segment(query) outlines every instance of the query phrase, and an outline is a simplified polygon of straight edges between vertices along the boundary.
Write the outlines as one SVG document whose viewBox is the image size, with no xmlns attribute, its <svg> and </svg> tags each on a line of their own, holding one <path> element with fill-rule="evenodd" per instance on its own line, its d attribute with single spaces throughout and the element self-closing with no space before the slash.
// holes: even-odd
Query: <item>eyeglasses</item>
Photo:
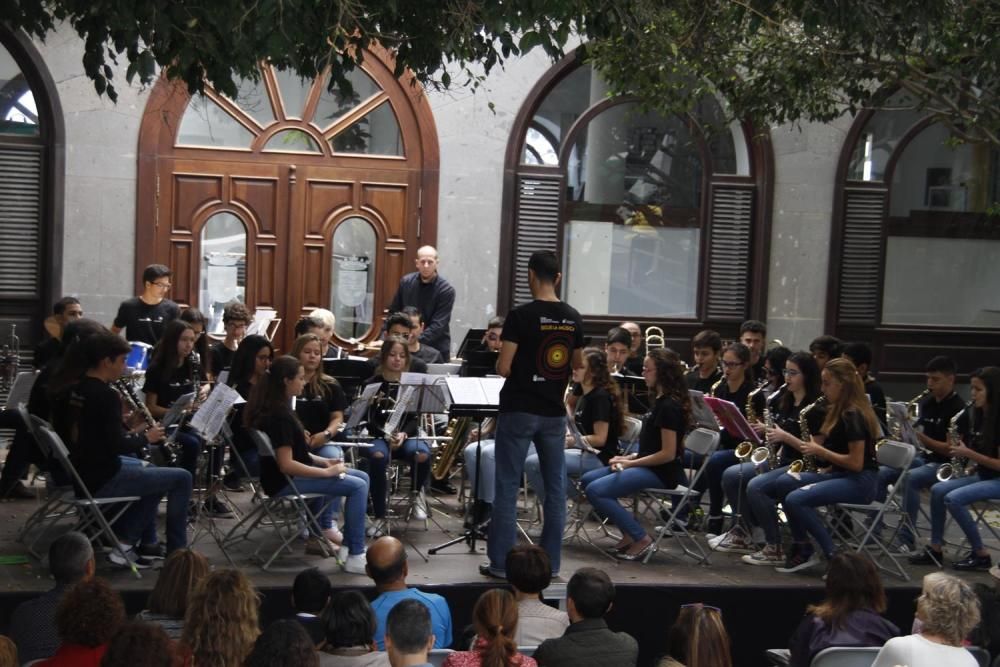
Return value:
<svg viewBox="0 0 1000 667">
<path fill-rule="evenodd" d="M 722 361 L 723 365 L 727 368 L 735 368 L 743 365 L 745 363 L 743 362 Z"/>
<path fill-rule="evenodd" d="M 164 289 L 168 289 L 172 286 L 170 282 L 152 282 L 153 285 Z"/>
<path fill-rule="evenodd" d="M 801 375 L 801 371 L 793 369 L 786 369 L 788 368 L 782 370 L 782 375 L 786 377 L 793 377 Z"/>
<path fill-rule="evenodd" d="M 690 603 L 688 604 L 681 605 L 681 609 L 690 608 L 702 608 L 715 611 L 720 614 L 723 613 L 721 609 L 717 607 L 700 603 Z"/>
</svg>

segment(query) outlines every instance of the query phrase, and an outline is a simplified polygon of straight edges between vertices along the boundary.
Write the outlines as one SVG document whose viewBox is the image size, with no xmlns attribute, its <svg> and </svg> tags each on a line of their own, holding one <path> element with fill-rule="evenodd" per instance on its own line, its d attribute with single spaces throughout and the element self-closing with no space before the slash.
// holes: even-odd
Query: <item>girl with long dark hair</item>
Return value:
<svg viewBox="0 0 1000 667">
<path fill-rule="evenodd" d="M 265 378 L 274 355 L 273 346 L 265 336 L 255 334 L 244 337 L 233 355 L 226 383 L 240 394 L 245 400 L 249 398 L 253 386 Z M 248 435 L 242 417 L 245 403 L 234 406 L 229 418 L 233 447 L 230 453 L 229 472 L 223 481 L 228 491 L 239 492 L 244 490 L 241 482 L 244 465 L 251 475 L 259 475 L 259 458 L 255 445 Z M 238 457 L 242 460 L 243 466 L 233 457 Z"/>
</svg>

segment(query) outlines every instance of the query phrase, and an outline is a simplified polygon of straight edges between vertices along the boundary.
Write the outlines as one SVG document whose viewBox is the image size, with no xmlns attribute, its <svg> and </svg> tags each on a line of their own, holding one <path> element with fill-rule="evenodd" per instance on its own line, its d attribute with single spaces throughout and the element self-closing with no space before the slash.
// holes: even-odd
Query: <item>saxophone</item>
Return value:
<svg viewBox="0 0 1000 667">
<path fill-rule="evenodd" d="M 754 398 L 766 387 L 766 383 L 761 385 L 748 393 L 745 405 L 745 415 L 747 422 L 751 424 L 760 421 L 756 412 L 754 405 Z M 735 451 L 737 458 L 741 461 L 752 459 L 754 450 L 753 443 L 747 440 L 738 444 Z M 768 411 L 765 404 L 765 413 Z"/>
<path fill-rule="evenodd" d="M 941 465 L 938 470 L 936 475 L 937 481 L 945 481 L 955 478 L 963 477 L 974 473 L 975 465 L 968 465 L 967 458 L 955 456 L 951 458 L 949 462 Z M 949 424 L 947 437 L 949 443 L 956 441 L 961 441 L 961 436 L 958 429 L 958 420 L 968 411 L 971 419 L 972 414 L 970 410 L 974 404 L 970 400 L 963 408 L 950 419 Z"/>
<path fill-rule="evenodd" d="M 821 396 L 817 400 L 803 408 L 799 414 L 799 420 L 801 439 L 805 442 L 809 442 L 811 438 L 811 433 L 808 424 L 807 416 L 809 412 L 818 407 L 821 407 L 826 401 L 825 397 Z M 816 456 L 803 455 L 802 459 L 796 460 L 791 463 L 788 470 L 788 474 L 797 474 L 801 472 L 816 472 L 818 469 L 818 462 Z"/>
<path fill-rule="evenodd" d="M 767 441 L 766 436 L 767 430 L 773 429 L 775 425 L 774 421 L 773 414 L 770 408 L 771 402 L 783 392 L 788 383 L 785 383 L 765 399 L 765 406 L 763 412 L 763 420 L 765 427 L 765 444 L 754 449 L 751 455 L 751 460 L 757 468 L 762 467 L 766 462 L 768 470 L 773 470 L 777 468 L 779 463 L 779 455 L 780 445 Z"/>
</svg>

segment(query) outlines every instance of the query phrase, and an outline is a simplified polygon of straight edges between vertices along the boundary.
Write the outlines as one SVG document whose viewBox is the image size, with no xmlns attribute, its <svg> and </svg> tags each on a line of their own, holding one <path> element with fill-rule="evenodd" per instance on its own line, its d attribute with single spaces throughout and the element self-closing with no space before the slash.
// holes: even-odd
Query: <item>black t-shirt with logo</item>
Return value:
<svg viewBox="0 0 1000 667">
<path fill-rule="evenodd" d="M 321 433 L 328 428 L 332 412 L 342 412 L 349 406 L 345 393 L 338 382 L 322 382 L 325 391 L 315 391 L 307 384 L 301 395 L 297 397 L 295 405 L 296 413 L 304 429 L 311 434 Z"/>
<path fill-rule="evenodd" d="M 169 299 L 164 299 L 158 304 L 152 305 L 145 303 L 138 297 L 133 297 L 122 302 L 114 321 L 114 326 L 125 330 L 125 336 L 128 341 L 143 342 L 154 346 L 162 336 L 166 324 L 180 316 L 180 307 Z"/>
<path fill-rule="evenodd" d="M 309 467 L 314 465 L 310 456 L 303 428 L 291 411 L 268 415 L 259 421 L 255 426 L 267 434 L 276 453 L 281 447 L 292 447 L 292 459 Z M 275 458 L 261 457 L 260 462 L 261 483 L 266 493 L 270 496 L 277 494 L 287 486 L 287 480 L 279 468 Z"/>
<path fill-rule="evenodd" d="M 659 477 L 665 488 L 673 488 L 684 482 L 685 478 L 682 461 L 683 449 L 683 442 L 687 429 L 687 425 L 682 407 L 675 399 L 665 396 L 661 396 L 655 400 L 650 412 L 643 416 L 639 440 L 638 454 L 640 458 L 654 454 L 662 450 L 662 439 L 661 430 L 665 429 L 674 431 L 677 439 L 676 455 L 672 461 L 648 468 Z"/>
<path fill-rule="evenodd" d="M 168 408 L 181 396 L 194 392 L 193 376 L 190 363 L 187 359 L 183 364 L 168 372 L 157 365 L 150 366 L 146 373 L 143 393 L 155 393 L 157 398 L 157 405 L 164 408 Z"/>
<path fill-rule="evenodd" d="M 965 404 L 959 395 L 953 391 L 943 401 L 938 401 L 933 395 L 929 395 L 920 400 L 918 404 L 919 417 L 915 425 L 921 427 L 924 434 L 931 439 L 942 442 L 947 440 L 947 434 L 951 419 L 962 410 Z M 931 461 L 939 463 L 947 462 L 950 458 L 945 454 L 934 453 L 924 455 Z"/>
<path fill-rule="evenodd" d="M 618 453 L 618 435 L 620 431 L 620 420 L 616 419 L 612 396 L 602 387 L 596 387 L 589 392 L 579 397 L 575 406 L 574 415 L 574 420 L 581 435 L 594 435 L 596 422 L 608 422 L 608 432 L 605 445 L 598 449 L 598 457 L 603 464 L 607 465 L 610 459 Z"/>
<path fill-rule="evenodd" d="M 829 450 L 839 454 L 849 454 L 849 442 L 861 440 L 865 442 L 864 461 L 864 470 L 876 470 L 878 466 L 876 461 L 874 444 L 877 434 L 870 433 L 863 415 L 855 409 L 844 412 L 823 444 Z M 832 470 L 847 472 L 847 470 L 832 463 Z"/>
<path fill-rule="evenodd" d="M 502 340 L 518 344 L 509 373 L 500 394 L 500 412 L 523 412 L 541 416 L 557 417 L 565 414 L 563 397 L 572 369 L 573 351 L 583 347 L 584 342 L 582 318 L 578 312 L 566 303 L 536 300 L 511 310 L 506 319 L 501 336 Z"/>
</svg>

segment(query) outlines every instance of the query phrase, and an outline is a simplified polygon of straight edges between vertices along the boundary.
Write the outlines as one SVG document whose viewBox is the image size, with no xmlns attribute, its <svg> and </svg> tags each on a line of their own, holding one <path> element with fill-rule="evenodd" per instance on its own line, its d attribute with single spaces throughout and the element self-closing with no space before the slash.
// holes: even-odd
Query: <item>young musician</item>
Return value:
<svg viewBox="0 0 1000 667">
<path fill-rule="evenodd" d="M 778 572 L 787 573 L 800 571 L 818 564 L 819 559 L 808 540 L 809 534 L 815 539 L 825 558 L 829 559 L 834 553 L 834 543 L 816 508 L 837 503 L 870 503 L 875 495 L 877 468 L 874 444 L 881 431 L 879 423 L 865 393 L 861 379 L 852 363 L 845 359 L 832 359 L 821 371 L 821 389 L 829 406 L 819 433 L 812 435 L 812 441 L 801 444 L 803 456 L 817 457 L 819 472 L 801 472 L 798 478 L 788 475 L 777 483 L 776 495 L 784 495 L 783 505 L 792 534 L 793 542 L 784 567 L 776 568 Z"/>
<path fill-rule="evenodd" d="M 863 382 L 866 393 L 880 422 L 883 426 L 887 425 L 886 402 L 886 396 L 881 386 L 871 373 L 872 353 L 871 347 L 867 344 L 862 342 L 852 342 L 844 345 L 840 355 L 852 362 L 856 367 Z"/>
<path fill-rule="evenodd" d="M 187 308 L 182 311 L 179 319 L 191 325 L 196 337 L 195 345 L 192 351 L 197 352 L 202 366 L 201 375 L 203 379 L 213 380 L 217 372 L 211 362 L 209 339 L 205 334 L 208 320 L 200 310 L 193 308 Z"/>
<path fill-rule="evenodd" d="M 722 376 L 721 364 L 722 342 L 721 337 L 717 332 L 710 330 L 704 330 L 693 336 L 692 345 L 694 367 L 685 376 L 687 387 L 707 394 Z"/>
<path fill-rule="evenodd" d="M 413 336 L 413 330 L 414 326 L 410 317 L 402 312 L 394 312 L 386 320 L 386 329 L 384 337 L 384 342 L 394 338 L 402 340 L 408 344 L 409 367 L 407 370 L 418 373 L 427 373 L 427 365 L 424 360 L 413 356 L 412 352 L 409 351 L 409 342 Z M 370 360 L 374 374 L 377 364 L 377 358 Z"/>
<path fill-rule="evenodd" d="M 324 346 L 323 359 L 338 359 L 347 358 L 348 354 L 348 350 L 341 348 L 334 344 L 333 340 L 336 324 L 336 320 L 334 315 L 329 309 L 317 308 L 310 312 L 310 318 L 321 323 L 322 328 L 320 331 L 310 330 L 302 333 L 316 333 L 320 338 Z M 302 334 L 297 332 L 297 336 Z"/>
<path fill-rule="evenodd" d="M 489 320 L 486 333 L 484 335 L 482 341 L 484 348 L 492 352 L 499 352 L 502 346 L 501 335 L 505 319 L 501 316 L 495 316 Z"/>
<path fill-rule="evenodd" d="M 773 427 L 765 431 L 765 439 L 773 445 L 780 446 L 779 465 L 776 469 L 760 472 L 749 480 L 741 506 L 754 524 L 762 529 L 766 543 L 763 549 L 744 556 L 742 561 L 749 564 L 778 566 L 784 563 L 774 486 L 788 475 L 788 467 L 793 461 L 801 459 L 801 450 L 804 445 L 800 419 L 802 409 L 814 403 L 820 397 L 820 371 L 811 354 L 803 351 L 792 354 L 786 361 L 783 373 L 786 385 L 785 391 L 771 401 L 770 408 L 774 422 Z M 807 414 L 809 433 L 819 433 L 823 420 L 823 410 L 817 406 Z M 752 544 L 746 535 L 730 537 L 735 547 L 751 548 Z M 732 503 L 733 498 L 725 476 L 723 482 Z"/>
<path fill-rule="evenodd" d="M 755 386 L 754 377 L 750 366 L 751 354 L 750 349 L 742 343 L 732 343 L 723 352 L 723 377 L 717 383 L 713 392 L 714 397 L 734 403 L 738 410 L 746 416 L 746 406 L 748 396 Z M 707 486 L 709 491 L 710 505 L 709 515 L 706 531 L 717 535 L 723 533 L 723 522 L 722 511 L 724 496 L 722 485 L 722 476 L 725 470 L 738 462 L 734 451 L 741 439 L 724 431 L 721 434 L 719 448 L 712 456 L 703 474 L 695 488 L 702 493 Z M 700 463 L 691 457 L 693 466 Z"/>
<path fill-rule="evenodd" d="M 629 321 L 620 323 L 619 327 L 629 332 L 630 336 L 630 348 L 629 355 L 621 372 L 634 376 L 641 376 L 645 349 L 642 331 L 637 323 Z"/>
<path fill-rule="evenodd" d="M 79 300 L 69 295 L 57 301 L 53 306 L 53 315 L 45 320 L 44 328 L 51 335 L 36 346 L 32 362 L 33 367 L 37 370 L 41 369 L 52 359 L 58 356 L 63 332 L 68 324 L 83 317 L 83 310 Z"/>
<path fill-rule="evenodd" d="M 291 401 L 301 393 L 305 385 L 305 373 L 299 361 L 292 357 L 283 356 L 275 360 L 267 374 L 255 384 L 244 413 L 244 422 L 248 427 L 258 429 L 268 434 L 276 456 L 261 458 L 261 483 L 268 496 L 286 495 L 293 492 L 285 477 L 290 477 L 301 494 L 318 493 L 331 498 L 346 497 L 344 537 L 348 553 L 344 569 L 352 573 L 363 573 L 365 569 L 364 523 L 368 484 L 365 473 L 358 471 L 349 475 L 343 462 L 337 462 L 310 455 L 303 427 L 291 408 Z M 310 524 L 309 529 L 313 534 L 306 547 L 307 553 L 323 553 L 322 538 L 331 539 L 338 536 L 333 527 L 333 510 L 329 503 L 320 502 L 327 507 L 317 518 L 321 534 L 316 534 L 316 526 Z"/>
<path fill-rule="evenodd" d="M 618 557 L 625 560 L 641 560 L 652 546 L 653 540 L 634 517 L 631 511 L 620 504 L 618 498 L 629 496 L 644 488 L 673 488 L 687 482 L 682 463 L 683 439 L 690 425 L 690 399 L 683 380 L 683 369 L 675 355 L 665 348 L 649 351 L 643 363 L 643 376 L 655 400 L 651 411 L 644 416 L 639 439 L 638 457 L 613 456 L 608 465 L 584 474 L 581 481 L 588 499 L 601 516 L 606 517 L 624 533 L 615 549 Z"/>
<path fill-rule="evenodd" d="M 972 474 L 957 473 L 951 479 L 934 484 L 931 493 L 931 541 L 924 551 L 909 560 L 915 564 L 935 564 L 943 561 L 942 545 L 947 511 L 955 520 L 968 540 L 972 550 L 962 559 L 951 564 L 955 570 L 989 570 L 992 565 L 991 553 L 985 548 L 975 521 L 969 511 L 969 505 L 984 500 L 1000 499 L 1000 394 L 1000 367 L 986 367 L 972 372 L 970 382 L 971 406 L 967 407 L 966 415 L 971 415 L 964 437 L 949 441 L 952 466 L 973 466 Z"/>
<path fill-rule="evenodd" d="M 236 351 L 240 343 L 246 335 L 246 331 L 253 319 L 249 309 L 242 302 L 234 301 L 225 306 L 222 317 L 225 336 L 223 340 L 216 343 L 211 347 L 211 366 L 217 377 L 223 371 L 230 369 Z"/>
<path fill-rule="evenodd" d="M 610 374 L 606 356 L 600 349 L 591 347 L 583 350 L 584 365 L 573 369 L 572 380 L 580 386 L 582 393 L 576 401 L 573 410 L 573 418 L 585 446 L 597 451 L 596 454 L 578 447 L 572 435 L 567 434 L 565 439 L 566 489 L 568 495 L 576 495 L 570 479 L 580 477 L 585 473 L 609 464 L 610 459 L 618 454 L 618 438 L 621 434 L 623 425 L 622 400 L 618 386 Z M 545 493 L 538 454 L 531 454 L 524 463 L 529 484 L 540 500 L 544 505 Z"/>
<path fill-rule="evenodd" d="M 410 318 L 411 324 L 411 328 L 408 347 L 411 353 L 411 357 L 420 359 L 427 364 L 445 363 L 438 349 L 420 343 L 420 337 L 423 333 L 425 329 L 425 324 L 419 310 L 412 306 L 407 306 L 401 311 Z"/>
<path fill-rule="evenodd" d="M 840 340 L 831 335 L 823 335 L 814 339 L 809 346 L 809 350 L 820 367 L 821 371 L 830 360 L 840 357 L 842 344 Z"/>
<path fill-rule="evenodd" d="M 158 264 L 153 264 L 146 267 L 143 272 L 143 293 L 139 296 L 125 300 L 120 305 L 111 330 L 117 334 L 124 329 L 126 339 L 135 342 L 143 342 L 153 346 L 159 341 L 167 324 L 180 316 L 180 310 L 178 305 L 165 297 L 171 286 L 171 272 L 168 267 Z"/>
<path fill-rule="evenodd" d="M 750 350 L 750 363 L 754 377 L 758 382 L 764 378 L 764 364 L 767 332 L 765 323 L 755 320 L 747 320 L 740 326 L 740 342 Z"/>
<path fill-rule="evenodd" d="M 114 525 L 125 556 L 113 550 L 109 556 L 112 562 L 123 566 L 149 567 L 148 558 L 164 558 L 166 554 L 186 546 L 188 505 L 192 490 L 192 476 L 187 470 L 143 465 L 135 456 L 148 445 L 163 440 L 163 429 L 158 425 L 143 431 L 128 433 L 122 423 L 122 406 L 118 395 L 108 384 L 122 376 L 130 346 L 118 336 L 105 331 L 93 333 L 67 351 L 67 357 L 78 356 L 87 370 L 75 383 L 55 394 L 53 415 L 56 429 L 66 444 L 73 464 L 87 488 L 96 497 L 140 496 L 141 500 L 133 505 Z M 167 495 L 166 549 L 160 545 L 156 530 L 156 520 L 159 503 Z"/>
<path fill-rule="evenodd" d="M 238 392 L 244 400 L 248 400 L 254 385 L 264 381 L 274 356 L 272 344 L 264 335 L 253 334 L 243 338 L 233 356 L 227 383 Z M 234 406 L 228 420 L 232 433 L 233 449 L 230 453 L 230 473 L 223 479 L 227 490 L 238 492 L 244 490 L 241 483 L 243 469 L 233 457 L 239 456 L 250 475 L 259 475 L 259 458 L 256 446 L 247 433 L 242 416 L 245 403 Z"/>
<path fill-rule="evenodd" d="M 306 334 L 297 338 L 292 346 L 291 355 L 299 360 L 304 369 L 306 385 L 301 395 L 296 399 L 295 406 L 296 413 L 305 430 L 309 446 L 314 454 L 327 458 L 341 459 L 342 454 L 341 448 L 326 444 L 334 440 L 344 420 L 344 412 L 348 406 L 348 400 L 338 381 L 334 378 L 325 374 L 322 367 L 323 342 L 316 334 Z"/>
<path fill-rule="evenodd" d="M 409 370 L 411 359 L 406 340 L 401 338 L 388 338 L 382 347 L 374 376 L 366 381 L 366 385 L 381 383 L 380 399 L 371 407 L 369 415 L 369 432 L 375 436 L 372 447 L 363 449 L 361 453 L 369 459 L 373 511 L 376 521 L 386 517 L 386 474 L 390 458 L 405 460 L 410 463 L 415 495 L 414 518 L 421 520 L 426 519 L 426 503 L 424 495 L 424 487 L 430 471 L 430 449 L 427 443 L 417 437 L 419 417 L 413 413 L 403 416 L 396 433 L 385 433 L 384 429 L 399 397 L 401 374 Z"/>
</svg>

